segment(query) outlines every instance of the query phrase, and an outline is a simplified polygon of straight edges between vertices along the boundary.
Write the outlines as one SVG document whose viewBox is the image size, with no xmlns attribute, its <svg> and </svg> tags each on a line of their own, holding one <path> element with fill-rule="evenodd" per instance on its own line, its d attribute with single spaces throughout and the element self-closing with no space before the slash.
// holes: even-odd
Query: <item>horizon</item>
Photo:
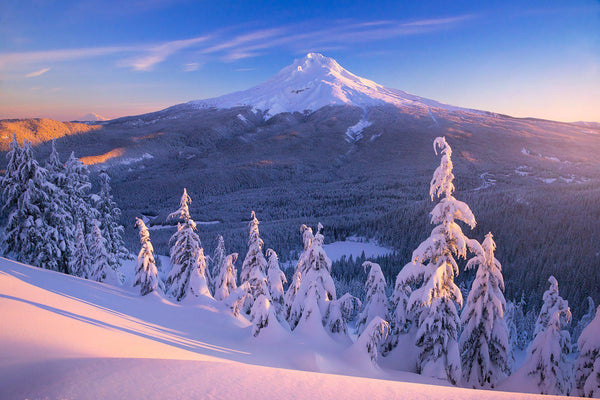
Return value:
<svg viewBox="0 0 600 400">
<path fill-rule="evenodd" d="M 238 3 L 199 3 L 185 0 L 136 1 L 123 5 L 116 1 L 23 1 L 9 0 L 1 5 L 0 38 L 0 118 L 49 118 L 59 120 L 74 120 L 93 112 L 109 119 L 152 112 L 187 101 L 210 98 L 250 88 L 267 80 L 295 60 L 310 52 L 318 52 L 334 59 L 348 71 L 388 87 L 456 106 L 494 112 L 522 118 L 527 117 L 567 122 L 600 120 L 600 1 L 521 3 L 517 1 L 450 5 L 432 1 L 426 5 L 385 2 L 375 9 L 367 3 L 348 6 L 325 6 L 318 2 L 292 2 L 283 7 L 274 1 L 246 7 Z"/>
</svg>

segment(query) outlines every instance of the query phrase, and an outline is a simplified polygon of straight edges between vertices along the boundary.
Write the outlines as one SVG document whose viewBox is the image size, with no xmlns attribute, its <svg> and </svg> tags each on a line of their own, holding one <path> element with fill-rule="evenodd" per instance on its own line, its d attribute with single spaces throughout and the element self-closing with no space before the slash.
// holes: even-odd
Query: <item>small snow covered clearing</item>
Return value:
<svg viewBox="0 0 600 400">
<path fill-rule="evenodd" d="M 345 241 L 339 241 L 324 245 L 323 247 L 326 252 L 332 261 L 338 261 L 344 256 L 348 257 L 352 256 L 354 258 L 361 256 L 364 251 L 364 253 L 366 258 L 372 258 L 392 253 L 392 249 L 385 247 L 373 242 L 365 240 L 364 238 L 350 237 Z"/>
<path fill-rule="evenodd" d="M 271 332 L 254 338 L 246 318 L 235 318 L 222 304 L 209 298 L 175 303 L 154 293 L 141 298 L 136 289 L 122 288 L 36 268 L 2 258 L 0 262 L 0 314 L 2 318 L 0 357 L 0 399 L 45 398 L 106 399 L 197 399 L 201 398 L 222 399 L 290 399 L 297 398 L 360 399 L 367 398 L 471 399 L 540 398 L 534 395 L 470 390 L 430 384 L 438 381 L 415 374 L 360 364 L 350 358 L 343 345 L 332 340 L 320 342 L 308 334 Z"/>
</svg>

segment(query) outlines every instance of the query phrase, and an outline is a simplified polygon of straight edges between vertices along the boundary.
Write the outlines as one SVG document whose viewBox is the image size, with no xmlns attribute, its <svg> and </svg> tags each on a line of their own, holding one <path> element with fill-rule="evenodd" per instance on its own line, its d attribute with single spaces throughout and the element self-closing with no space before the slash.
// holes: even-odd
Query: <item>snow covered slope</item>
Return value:
<svg viewBox="0 0 600 400">
<path fill-rule="evenodd" d="M 321 399 L 405 398 L 434 399 L 535 399 L 540 395 L 477 391 L 427 384 L 435 381 L 410 373 L 366 367 L 344 355 L 337 342 L 319 343 L 308 335 L 290 335 L 252 338 L 247 320 L 233 318 L 221 304 L 210 299 L 197 303 L 174 303 L 155 295 L 140 297 L 135 289 L 115 287 L 31 267 L 4 259 L 0 259 L 0 392 L 0 399 L 49 398 L 104 399 L 283 399 L 304 398 Z"/>
<path fill-rule="evenodd" d="M 270 116 L 285 112 L 303 112 L 307 110 L 313 111 L 329 105 L 349 105 L 361 107 L 375 106 L 385 104 L 390 104 L 398 107 L 441 108 L 447 110 L 466 110 L 409 94 L 399 90 L 386 88 L 372 81 L 358 76 L 342 68 L 335 60 L 316 53 L 309 53 L 304 58 L 295 60 L 294 63 L 284 68 L 270 80 L 247 90 L 233 93 L 210 99 L 193 101 L 188 104 L 198 107 L 232 108 L 238 106 L 250 106 L 257 110 L 265 111 Z"/>
</svg>

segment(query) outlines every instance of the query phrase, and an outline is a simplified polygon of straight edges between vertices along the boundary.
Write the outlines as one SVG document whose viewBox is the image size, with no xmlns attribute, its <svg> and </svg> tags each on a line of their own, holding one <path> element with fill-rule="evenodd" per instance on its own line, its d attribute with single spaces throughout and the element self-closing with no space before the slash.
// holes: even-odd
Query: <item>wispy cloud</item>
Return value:
<svg viewBox="0 0 600 400">
<path fill-rule="evenodd" d="M 209 36 L 196 37 L 196 38 L 172 41 L 150 47 L 144 55 L 123 61 L 121 65 L 132 68 L 137 71 L 150 71 L 155 65 L 164 61 L 169 57 L 187 48 L 195 46 L 207 40 Z"/>
<path fill-rule="evenodd" d="M 25 75 L 25 78 L 31 78 L 40 76 L 44 74 L 50 70 L 50 68 L 45 68 L 40 70 L 39 70 Z"/>
<path fill-rule="evenodd" d="M 11 66 L 21 69 L 38 65 L 99 57 L 117 56 L 122 58 L 116 65 L 138 71 L 150 71 L 157 65 L 180 53 L 189 59 L 181 65 L 184 71 L 194 71 L 202 66 L 196 61 L 200 55 L 204 62 L 214 60 L 225 62 L 232 62 L 260 56 L 278 49 L 283 49 L 296 53 L 303 50 L 336 49 L 347 48 L 355 44 L 385 40 L 403 36 L 425 34 L 454 28 L 478 16 L 472 15 L 461 15 L 450 17 L 407 21 L 385 20 L 364 21 L 348 20 L 338 21 L 328 28 L 319 28 L 315 22 L 304 22 L 289 26 L 242 32 L 232 35 L 231 29 L 212 32 L 197 37 L 160 43 L 66 49 L 26 52 L 0 53 L 0 68 Z M 39 76 L 48 70 L 40 70 L 28 75 Z M 190 52 L 194 54 L 191 61 Z"/>
</svg>

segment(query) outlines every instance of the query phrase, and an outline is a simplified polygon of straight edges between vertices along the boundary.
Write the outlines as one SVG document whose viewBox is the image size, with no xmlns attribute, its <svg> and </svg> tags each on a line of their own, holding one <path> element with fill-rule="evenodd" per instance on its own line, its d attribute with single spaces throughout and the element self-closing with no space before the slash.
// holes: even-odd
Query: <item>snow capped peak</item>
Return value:
<svg viewBox="0 0 600 400">
<path fill-rule="evenodd" d="M 230 108 L 238 106 L 250 106 L 254 109 L 264 111 L 270 116 L 285 112 L 296 112 L 313 111 L 328 105 L 350 105 L 362 108 L 386 104 L 390 104 L 399 107 L 441 108 L 449 110 L 460 110 L 459 108 L 450 106 L 393 89 L 389 89 L 368 79 L 357 76 L 345 69 L 333 59 L 318 53 L 309 53 L 304 57 L 296 60 L 290 65 L 284 68 L 271 79 L 250 89 L 210 99 L 193 101 L 188 104 L 193 106 L 205 108 L 213 107 L 218 108 Z"/>
<path fill-rule="evenodd" d="M 92 122 L 99 121 L 107 121 L 108 119 L 104 117 L 92 112 L 85 115 L 80 118 L 77 119 L 77 121 L 94 121 Z"/>
</svg>

